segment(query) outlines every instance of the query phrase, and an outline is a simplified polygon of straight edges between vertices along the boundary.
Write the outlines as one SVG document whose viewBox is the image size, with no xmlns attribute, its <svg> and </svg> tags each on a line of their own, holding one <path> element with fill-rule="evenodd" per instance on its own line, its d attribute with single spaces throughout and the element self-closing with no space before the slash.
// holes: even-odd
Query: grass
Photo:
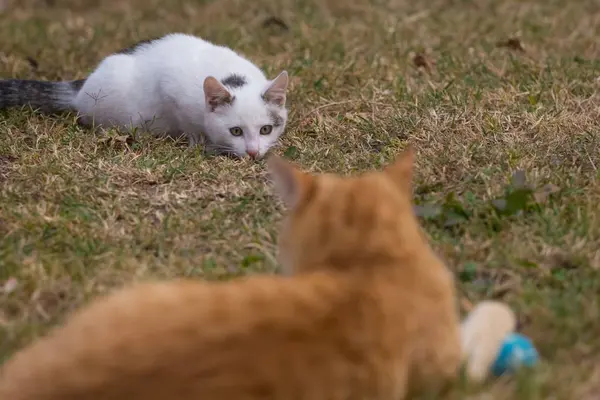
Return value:
<svg viewBox="0 0 600 400">
<path fill-rule="evenodd" d="M 519 312 L 524 332 L 534 340 L 544 360 L 533 375 L 498 380 L 477 391 L 458 388 L 449 398 L 498 399 L 597 399 L 600 395 L 600 144 L 598 94 L 600 71 L 600 7 L 595 1 L 439 0 L 416 2 L 405 0 L 307 0 L 205 1 L 109 0 L 12 1 L 0 16 L 0 78 L 72 79 L 85 77 L 103 57 L 138 40 L 178 31 L 193 33 L 241 51 L 273 77 L 283 68 L 291 74 L 290 123 L 279 151 L 309 170 L 351 173 L 378 168 L 410 142 L 418 149 L 415 201 L 435 248 L 455 271 L 462 295 L 473 303 L 485 298 L 502 298 Z M 73 116 L 45 117 L 26 109 L 0 112 L 0 289 L 0 360 L 60 321 L 66 314 L 95 295 L 137 280 L 183 276 L 225 279 L 235 275 L 273 272 L 278 219 L 282 210 L 270 191 L 263 163 L 208 156 L 181 143 L 144 137 L 132 143 L 115 132 L 105 139 L 75 125 Z M 263 23 L 272 16 L 283 19 L 285 26 Z"/>
</svg>

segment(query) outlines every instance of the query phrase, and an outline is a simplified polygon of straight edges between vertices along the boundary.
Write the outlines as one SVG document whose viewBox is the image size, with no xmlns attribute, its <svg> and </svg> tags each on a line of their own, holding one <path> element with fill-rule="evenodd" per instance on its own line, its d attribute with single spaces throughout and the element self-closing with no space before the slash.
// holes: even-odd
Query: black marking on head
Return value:
<svg viewBox="0 0 600 400">
<path fill-rule="evenodd" d="M 268 110 L 268 114 L 271 121 L 271 123 L 273 126 L 274 127 L 278 127 L 282 126 L 284 121 L 283 118 L 274 111 L 272 110 Z"/>
<path fill-rule="evenodd" d="M 221 82 L 222 84 L 231 88 L 239 88 L 247 84 L 246 78 L 244 76 L 236 74 L 232 74 L 224 78 Z"/>
<path fill-rule="evenodd" d="M 153 39 L 148 39 L 142 40 L 126 48 L 120 50 L 115 53 L 116 54 L 121 54 L 130 55 L 135 53 L 138 49 L 144 45 L 149 44 L 158 39 L 155 39 L 157 38 Z"/>
</svg>

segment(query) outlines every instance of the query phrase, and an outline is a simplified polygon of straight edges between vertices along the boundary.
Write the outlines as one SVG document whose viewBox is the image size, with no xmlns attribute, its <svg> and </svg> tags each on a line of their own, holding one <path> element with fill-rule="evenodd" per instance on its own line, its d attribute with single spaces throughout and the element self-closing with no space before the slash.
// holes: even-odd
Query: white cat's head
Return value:
<svg viewBox="0 0 600 400">
<path fill-rule="evenodd" d="M 221 153 L 228 153 L 241 157 L 262 158 L 275 143 L 283 132 L 287 121 L 287 110 L 285 106 L 288 81 L 288 73 L 284 70 L 274 80 L 259 84 L 247 81 L 245 77 L 238 75 L 230 75 L 221 82 L 211 76 L 206 78 L 203 85 L 207 112 L 205 119 L 206 135 L 208 140 L 207 149 Z"/>
</svg>

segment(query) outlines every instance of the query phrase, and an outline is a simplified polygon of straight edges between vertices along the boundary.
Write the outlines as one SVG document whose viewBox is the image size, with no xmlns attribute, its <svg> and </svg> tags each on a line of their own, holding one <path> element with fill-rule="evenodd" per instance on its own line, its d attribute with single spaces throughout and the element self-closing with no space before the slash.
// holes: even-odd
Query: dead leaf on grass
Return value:
<svg viewBox="0 0 600 400">
<path fill-rule="evenodd" d="M 500 47 L 505 47 L 510 49 L 513 50 L 521 52 L 525 52 L 525 50 L 519 38 L 510 38 L 508 40 L 502 41 L 497 42 L 497 46 Z"/>
<path fill-rule="evenodd" d="M 432 69 L 435 64 L 435 62 L 432 57 L 429 56 L 423 53 L 417 53 L 413 58 L 413 63 L 417 68 L 421 68 L 425 69 L 428 73 L 431 73 Z"/>
<path fill-rule="evenodd" d="M 37 70 L 39 68 L 39 64 L 38 61 L 33 58 L 29 56 L 27 56 L 26 59 L 30 65 L 34 70 Z"/>
<path fill-rule="evenodd" d="M 106 135 L 99 138 L 98 143 L 104 144 L 110 147 L 127 147 L 131 146 L 134 142 L 134 138 L 130 135 Z"/>
<path fill-rule="evenodd" d="M 274 26 L 275 26 L 284 31 L 289 31 L 289 26 L 280 18 L 273 16 L 272 16 L 265 19 L 262 24 L 264 28 L 268 28 Z"/>
</svg>

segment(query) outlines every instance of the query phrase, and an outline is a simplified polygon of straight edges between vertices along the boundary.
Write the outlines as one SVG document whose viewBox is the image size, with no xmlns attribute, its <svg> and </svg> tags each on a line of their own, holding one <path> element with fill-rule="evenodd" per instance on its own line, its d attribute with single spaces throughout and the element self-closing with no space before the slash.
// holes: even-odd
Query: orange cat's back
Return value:
<svg viewBox="0 0 600 400">
<path fill-rule="evenodd" d="M 278 388 L 301 383 L 303 376 L 299 371 L 327 369 L 327 353 L 343 342 L 336 332 L 326 327 L 344 301 L 340 283 L 325 276 L 314 275 L 294 281 L 277 277 L 260 277 L 231 284 L 207 284 L 196 282 L 180 282 L 145 284 L 123 291 L 98 302 L 71 319 L 68 324 L 14 357 L 5 365 L 0 382 L 0 399 L 103 399 L 270 398 Z"/>
<path fill-rule="evenodd" d="M 455 376 L 460 360 L 458 317 L 455 308 L 452 276 L 430 250 L 411 208 L 412 151 L 406 153 L 384 171 L 346 178 L 331 175 L 315 176 L 304 173 L 280 159 L 271 159 L 270 166 L 277 190 L 290 209 L 279 238 L 281 263 L 289 276 L 257 276 L 217 283 L 181 281 L 137 285 L 98 300 L 69 319 L 65 325 L 16 354 L 0 371 L 0 399 L 22 400 L 187 399 L 398 399 L 425 388 L 439 388 Z"/>
</svg>

